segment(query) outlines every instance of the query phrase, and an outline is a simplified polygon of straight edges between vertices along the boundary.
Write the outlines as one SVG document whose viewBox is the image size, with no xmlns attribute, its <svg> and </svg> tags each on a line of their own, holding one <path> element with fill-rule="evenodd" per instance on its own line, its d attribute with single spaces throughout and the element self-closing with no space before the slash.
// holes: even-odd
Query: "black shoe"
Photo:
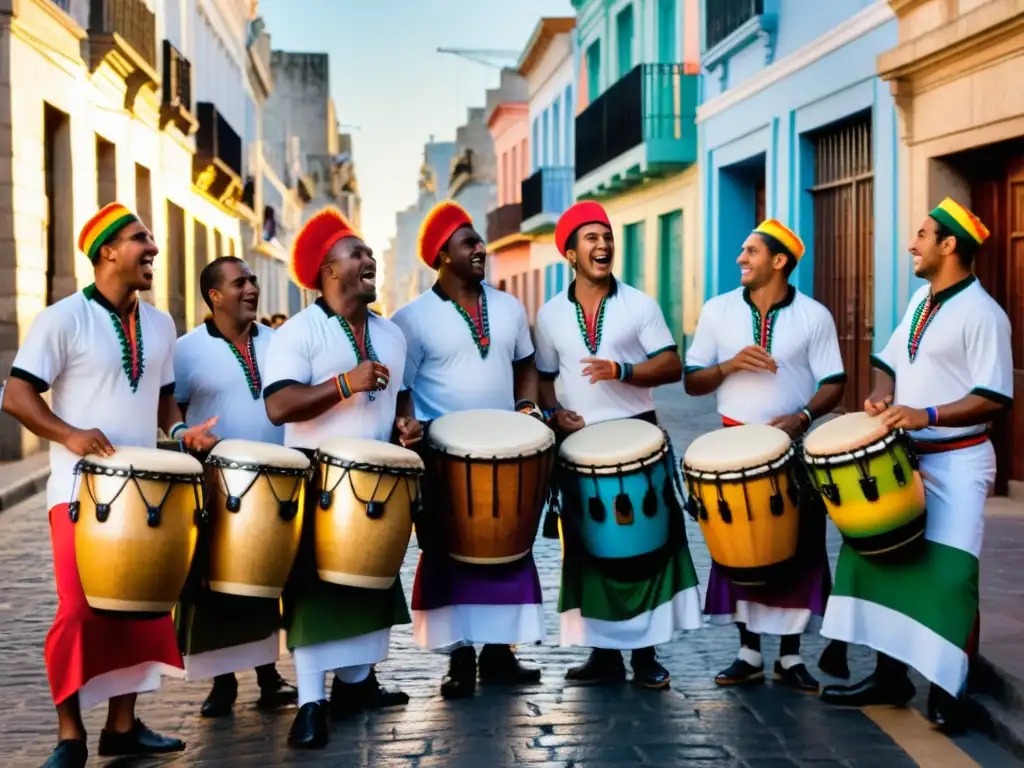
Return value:
<svg viewBox="0 0 1024 768">
<path fill-rule="evenodd" d="M 232 674 L 215 676 L 211 691 L 201 707 L 201 716 L 205 718 L 217 718 L 224 717 L 230 714 L 237 697 L 238 686 L 236 677 Z"/>
<path fill-rule="evenodd" d="M 645 688 L 654 689 L 660 689 L 667 688 L 670 684 L 670 672 L 657 661 L 656 650 L 652 647 L 634 650 L 631 655 L 631 664 L 633 671 L 633 682 Z"/>
<path fill-rule="evenodd" d="M 335 676 L 332 686 L 330 701 L 330 713 L 332 719 L 340 719 L 364 711 L 404 705 L 408 703 L 409 697 L 406 693 L 397 690 L 389 691 L 380 686 L 374 670 L 372 667 L 368 677 L 360 683 L 352 684 L 345 684 Z"/>
<path fill-rule="evenodd" d="M 328 712 L 329 706 L 326 700 L 311 702 L 300 707 L 292 724 L 288 737 L 288 744 L 293 747 L 301 749 L 320 749 L 328 744 Z"/>
<path fill-rule="evenodd" d="M 822 690 L 821 699 L 824 703 L 843 707 L 886 706 L 902 707 L 907 705 L 917 692 L 914 685 L 905 674 L 896 676 L 888 674 L 883 676 L 877 671 L 856 684 L 827 686 Z"/>
<path fill-rule="evenodd" d="M 928 717 L 938 731 L 948 736 L 960 735 L 966 732 L 967 728 L 963 702 L 932 683 L 930 688 L 928 700 Z"/>
<path fill-rule="evenodd" d="M 818 665 L 819 670 L 830 677 L 838 679 L 848 680 L 850 676 L 847 654 L 848 648 L 847 643 L 840 641 L 830 641 L 823 651 L 819 658 Z"/>
<path fill-rule="evenodd" d="M 100 756 L 105 757 L 157 754 L 163 754 L 184 751 L 186 746 L 184 742 L 176 738 L 166 737 L 156 733 L 150 729 L 140 720 L 136 719 L 132 729 L 125 733 L 120 733 L 104 730 L 100 733 L 98 752 Z"/>
<path fill-rule="evenodd" d="M 296 704 L 298 695 L 297 689 L 281 677 L 274 668 L 273 675 L 263 675 L 259 681 L 260 695 L 256 705 L 259 710 L 274 710 Z"/>
<path fill-rule="evenodd" d="M 625 682 L 626 678 L 626 670 L 621 652 L 614 650 L 594 648 L 586 662 L 580 665 L 569 669 L 566 674 L 566 679 L 582 685 L 617 684 Z"/>
<path fill-rule="evenodd" d="M 81 739 L 67 739 L 59 741 L 42 768 L 86 768 L 88 757 L 88 750 L 86 741 Z"/>
<path fill-rule="evenodd" d="M 738 658 L 733 661 L 731 665 L 717 674 L 715 678 L 715 683 L 723 687 L 764 684 L 765 678 L 763 665 L 756 666 Z"/>
<path fill-rule="evenodd" d="M 465 646 L 457 649 L 451 653 L 448 672 L 441 685 L 441 693 L 444 698 L 449 699 L 464 698 L 475 694 L 477 671 L 477 665 L 475 649 L 471 646 Z"/>
<path fill-rule="evenodd" d="M 539 669 L 525 667 L 516 657 L 511 647 L 506 645 L 485 645 L 481 651 L 478 662 L 479 678 L 481 682 L 505 685 L 529 684 L 539 682 L 541 678 L 541 673 Z"/>
<path fill-rule="evenodd" d="M 809 672 L 805 664 L 801 662 L 787 669 L 783 668 L 781 661 L 776 660 L 773 669 L 773 680 L 775 684 L 801 692 L 815 694 L 819 692 L 819 683 Z"/>
</svg>

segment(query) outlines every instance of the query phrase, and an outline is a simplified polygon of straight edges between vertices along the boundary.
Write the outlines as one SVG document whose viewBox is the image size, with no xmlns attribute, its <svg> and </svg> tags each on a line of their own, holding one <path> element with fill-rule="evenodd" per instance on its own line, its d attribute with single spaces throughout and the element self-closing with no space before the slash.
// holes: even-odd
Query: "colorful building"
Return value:
<svg viewBox="0 0 1024 768">
<path fill-rule="evenodd" d="M 695 325 L 700 293 L 698 280 L 702 222 L 700 211 L 696 114 L 700 85 L 696 30 L 698 9 L 694 0 L 572 0 L 578 13 L 579 75 L 578 112 L 575 119 L 575 197 L 602 201 L 608 211 L 617 240 L 617 271 L 622 279 L 656 297 L 675 336 L 681 340 Z"/>
<path fill-rule="evenodd" d="M 895 213 L 903 190 L 897 172 L 898 133 L 892 95 L 875 73 L 876 56 L 897 43 L 896 19 L 885 0 L 832 0 L 807 4 L 798 0 L 742 0 L 727 3 L 703 0 L 703 102 L 699 109 L 706 239 L 703 284 L 707 297 L 738 287 L 739 273 L 735 263 L 743 241 L 758 221 L 767 217 L 779 218 L 800 234 L 808 249 L 793 278 L 799 289 L 823 302 L 834 315 L 849 381 L 845 406 L 858 410 L 871 386 L 868 358 L 874 347 L 885 342 L 901 316 L 911 289 L 908 262 L 902 258 L 907 232 L 895 227 Z"/>
</svg>

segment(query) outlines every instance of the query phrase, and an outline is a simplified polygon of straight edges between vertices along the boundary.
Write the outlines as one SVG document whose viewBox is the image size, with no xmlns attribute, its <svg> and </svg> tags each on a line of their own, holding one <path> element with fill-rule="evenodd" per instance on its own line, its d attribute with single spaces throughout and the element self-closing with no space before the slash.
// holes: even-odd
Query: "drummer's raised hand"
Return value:
<svg viewBox="0 0 1024 768">
<path fill-rule="evenodd" d="M 85 430 L 73 429 L 63 443 L 64 447 L 76 455 L 81 456 L 92 454 L 100 456 L 110 456 L 114 454 L 115 450 L 103 432 L 98 429 L 91 429 Z"/>
<path fill-rule="evenodd" d="M 404 447 L 408 447 L 419 442 L 423 436 L 423 426 L 421 422 L 414 418 L 401 416 L 395 419 L 395 425 L 398 431 L 399 443 Z"/>
<path fill-rule="evenodd" d="M 565 433 L 572 433 L 582 429 L 585 425 L 583 418 L 573 411 L 562 408 L 556 410 L 554 418 L 556 430 Z"/>
<path fill-rule="evenodd" d="M 218 417 L 214 416 L 199 425 L 190 427 L 182 433 L 181 439 L 187 449 L 201 452 L 210 450 L 220 441 L 211 431 L 218 421 Z"/>
<path fill-rule="evenodd" d="M 907 406 L 893 406 L 886 409 L 882 415 L 882 421 L 890 430 L 899 429 L 910 431 L 915 431 L 927 428 L 930 424 L 928 410 L 912 408 Z"/>
<path fill-rule="evenodd" d="M 353 393 L 379 391 L 386 389 L 390 380 L 390 373 L 388 368 L 379 362 L 367 359 L 360 363 L 353 369 L 347 373 L 347 383 Z"/>
<path fill-rule="evenodd" d="M 769 372 L 774 374 L 777 370 L 777 365 L 773 358 L 759 345 L 750 345 L 741 350 L 735 357 L 721 364 L 722 373 L 725 376 L 738 371 L 761 372 Z"/>
<path fill-rule="evenodd" d="M 595 384 L 601 381 L 616 380 L 619 378 L 619 364 L 615 362 L 591 357 L 581 360 L 585 367 L 583 368 L 582 375 L 590 378 L 591 384 Z"/>
</svg>

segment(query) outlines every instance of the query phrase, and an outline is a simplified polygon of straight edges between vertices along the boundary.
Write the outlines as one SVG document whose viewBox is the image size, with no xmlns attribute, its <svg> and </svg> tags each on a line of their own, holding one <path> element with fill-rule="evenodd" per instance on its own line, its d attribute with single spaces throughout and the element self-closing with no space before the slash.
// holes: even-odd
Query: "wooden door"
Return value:
<svg viewBox="0 0 1024 768">
<path fill-rule="evenodd" d="M 752 228 L 759 226 L 766 218 L 766 182 L 765 178 L 762 174 L 757 180 L 754 187 L 754 220 L 752 224 Z"/>
<path fill-rule="evenodd" d="M 873 292 L 874 263 L 873 170 L 871 115 L 867 114 L 829 128 L 814 137 L 815 159 L 815 183 L 811 190 L 814 202 L 814 296 L 830 310 L 835 321 L 843 362 L 848 377 L 844 400 L 840 407 L 847 411 L 859 411 L 871 388 L 871 371 L 869 361 L 874 337 Z"/>
</svg>

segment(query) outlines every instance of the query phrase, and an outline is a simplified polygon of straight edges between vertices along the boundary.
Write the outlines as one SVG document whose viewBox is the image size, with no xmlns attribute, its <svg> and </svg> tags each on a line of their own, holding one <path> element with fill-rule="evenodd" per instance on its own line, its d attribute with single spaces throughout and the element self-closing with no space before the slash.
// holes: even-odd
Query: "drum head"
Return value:
<svg viewBox="0 0 1024 768">
<path fill-rule="evenodd" d="M 83 464 L 88 467 L 125 472 L 130 469 L 143 472 L 172 475 L 201 475 L 203 471 L 202 465 L 190 455 L 178 452 L 130 446 L 115 446 L 115 453 L 108 457 L 91 454 L 84 458 Z"/>
<path fill-rule="evenodd" d="M 666 447 L 664 433 L 658 426 L 639 419 L 621 419 L 590 425 L 566 438 L 560 449 L 560 457 L 564 463 L 596 469 L 603 468 L 628 471 L 630 467 L 639 468 L 662 456 Z"/>
<path fill-rule="evenodd" d="M 208 462 L 221 464 L 232 463 L 285 469 L 304 470 L 309 468 L 310 461 L 302 452 L 279 445 L 247 440 L 230 439 L 220 441 L 209 453 Z"/>
<path fill-rule="evenodd" d="M 872 416 L 863 411 L 842 415 L 822 424 L 808 434 L 804 439 L 804 451 L 806 456 L 826 456 L 843 454 L 856 449 L 863 448 L 883 440 L 889 432 L 882 420 L 881 416 Z"/>
<path fill-rule="evenodd" d="M 507 459 L 536 455 L 550 448 L 555 443 L 555 435 L 544 423 L 534 417 L 512 411 L 481 409 L 451 413 L 441 417 L 431 423 L 428 434 L 430 446 L 459 458 L 488 460 L 493 459 Z"/>
<path fill-rule="evenodd" d="M 385 468 L 414 471 L 424 471 L 424 464 L 418 454 L 406 448 L 386 442 L 369 439 L 350 437 L 341 437 L 329 440 L 320 446 L 318 450 L 319 455 L 344 464 L 360 463 Z"/>
<path fill-rule="evenodd" d="M 782 430 L 771 426 L 754 424 L 719 429 L 698 437 L 688 448 L 684 457 L 684 465 L 693 470 L 711 472 L 730 472 L 767 465 L 781 458 L 790 449 L 792 442 L 788 435 Z"/>
</svg>

